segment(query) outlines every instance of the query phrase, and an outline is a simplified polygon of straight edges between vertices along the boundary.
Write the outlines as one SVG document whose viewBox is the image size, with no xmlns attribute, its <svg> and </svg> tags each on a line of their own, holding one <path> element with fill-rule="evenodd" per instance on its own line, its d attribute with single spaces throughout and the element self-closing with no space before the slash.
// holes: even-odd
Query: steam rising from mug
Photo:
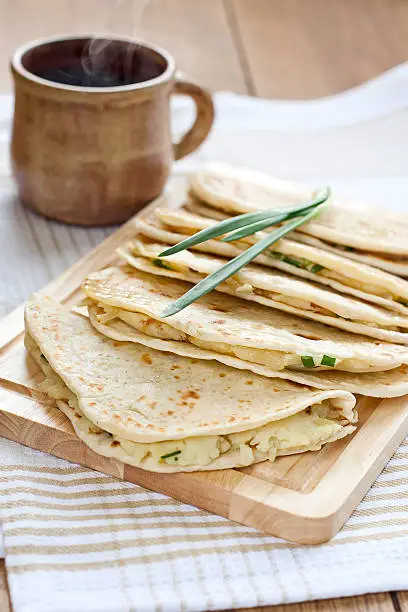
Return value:
<svg viewBox="0 0 408 612">
<path fill-rule="evenodd" d="M 82 66 L 85 77 L 85 86 L 107 87 L 128 85 L 135 82 L 133 60 L 134 49 L 130 43 L 128 47 L 128 51 L 124 54 L 122 49 L 120 56 L 115 58 L 115 51 L 112 47 L 113 42 L 108 36 L 95 36 L 85 48 L 81 58 Z M 143 17 L 150 0 L 115 0 L 113 8 L 112 16 L 108 24 L 109 31 L 116 34 L 130 35 L 134 36 L 141 25 Z M 120 78 L 112 67 L 112 63 L 120 63 Z M 113 33 L 112 39 L 116 38 Z"/>
<path fill-rule="evenodd" d="M 117 53 L 112 45 L 112 41 L 106 38 L 93 38 L 84 49 L 81 60 L 83 72 L 83 86 L 106 87 L 110 87 L 127 85 L 133 83 L 131 70 L 132 62 L 132 48 L 130 44 L 127 45 L 128 49 L 126 53 L 123 53 L 123 46 L 121 52 L 121 58 L 114 57 Z M 118 70 L 114 70 L 113 66 L 118 63 L 118 59 L 120 62 L 120 76 Z"/>
</svg>

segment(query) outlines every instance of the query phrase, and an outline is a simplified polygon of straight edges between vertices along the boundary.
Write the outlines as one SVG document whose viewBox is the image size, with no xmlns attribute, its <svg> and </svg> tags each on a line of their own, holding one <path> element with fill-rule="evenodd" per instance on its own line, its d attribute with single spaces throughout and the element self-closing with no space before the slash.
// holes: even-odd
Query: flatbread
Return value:
<svg viewBox="0 0 408 612">
<path fill-rule="evenodd" d="M 354 430 L 352 423 L 356 421 L 355 399 L 350 393 L 334 390 L 322 392 L 281 380 L 274 380 L 227 367 L 213 361 L 198 360 L 154 350 L 138 343 L 114 341 L 97 332 L 88 321 L 49 299 L 34 297 L 27 303 L 25 313 L 27 349 L 43 370 L 45 377 L 39 388 L 56 400 L 58 406 L 70 419 L 78 436 L 96 452 L 148 470 L 168 472 L 219 469 L 247 465 L 283 454 L 319 449 L 323 443 L 340 438 Z"/>
<path fill-rule="evenodd" d="M 112 339 L 139 343 L 154 349 L 202 360 L 213 360 L 239 370 L 247 370 L 269 378 L 279 378 L 322 390 L 335 389 L 341 389 L 356 394 L 380 398 L 399 397 L 408 394 L 408 366 L 404 365 L 384 372 L 377 372 L 360 374 L 338 371 L 305 372 L 286 370 L 277 370 L 232 356 L 219 353 L 213 350 L 200 348 L 191 344 L 170 340 L 166 340 L 151 336 L 138 330 L 117 317 L 111 319 L 102 324 L 100 315 L 103 310 L 99 305 L 91 304 L 88 307 L 91 322 L 98 331 Z"/>
<path fill-rule="evenodd" d="M 336 255 L 325 250 L 285 238 L 280 240 L 253 261 L 257 263 L 282 270 L 313 282 L 323 284 L 343 293 L 347 293 L 364 300 L 369 301 L 385 308 L 408 314 L 408 282 L 402 279 L 378 269 L 355 262 L 345 257 Z M 184 210 L 171 210 L 167 208 L 156 209 L 156 220 L 139 220 L 136 225 L 140 232 L 148 236 L 173 244 L 201 230 L 213 227 L 218 221 L 196 215 Z M 192 249 L 229 257 L 234 257 L 265 236 L 266 232 L 259 233 L 231 243 L 224 243 L 217 238 L 197 245 Z M 167 232 L 167 241 L 163 229 Z"/>
<path fill-rule="evenodd" d="M 131 269 L 110 268 L 88 276 L 83 285 L 84 292 L 102 307 L 101 322 L 105 323 L 110 319 L 119 318 L 148 335 L 168 340 L 177 340 L 181 345 L 192 344 L 221 354 L 233 356 L 256 365 L 268 366 L 273 371 L 280 370 L 283 377 L 288 378 L 300 372 L 306 381 L 312 372 L 325 383 L 325 371 L 361 373 L 353 379 L 357 390 L 364 373 L 392 370 L 407 363 L 408 351 L 406 347 L 393 344 L 385 344 L 310 321 L 223 294 L 215 293 L 205 296 L 182 311 L 166 319 L 161 319 L 161 314 L 166 307 L 185 292 L 191 285 L 172 279 L 145 274 Z M 313 360 L 311 368 L 309 356 Z M 375 378 L 369 380 L 371 385 Z"/>
<path fill-rule="evenodd" d="M 218 291 L 314 320 L 346 331 L 401 344 L 408 344 L 408 318 L 358 300 L 336 293 L 316 284 L 308 283 L 295 277 L 264 267 L 249 265 L 229 279 L 216 287 Z M 149 273 L 187 281 L 195 284 L 222 267 L 228 260 L 211 255 L 186 250 L 166 258 L 158 258 L 159 254 L 171 245 L 154 242 L 141 236 L 127 244 L 117 249 L 117 253 L 128 263 L 136 269 Z"/>
<path fill-rule="evenodd" d="M 221 164 L 214 164 L 204 168 L 192 176 L 190 187 L 192 194 L 215 208 L 235 214 L 256 211 L 261 209 L 295 205 L 313 199 L 313 189 L 292 182 L 249 170 Z M 299 231 L 336 244 L 354 247 L 362 251 L 385 253 L 408 257 L 408 244 L 406 238 L 408 234 L 408 216 L 365 205 L 333 199 L 331 205 L 318 217 L 300 227 Z"/>
</svg>

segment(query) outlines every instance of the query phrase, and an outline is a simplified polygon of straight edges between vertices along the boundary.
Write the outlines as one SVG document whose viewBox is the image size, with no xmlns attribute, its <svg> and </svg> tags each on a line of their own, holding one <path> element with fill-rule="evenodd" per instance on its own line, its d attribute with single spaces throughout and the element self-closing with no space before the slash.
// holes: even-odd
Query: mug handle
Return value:
<svg viewBox="0 0 408 612">
<path fill-rule="evenodd" d="M 193 83 L 176 76 L 176 79 L 172 93 L 176 95 L 188 95 L 193 99 L 196 109 L 196 117 L 192 126 L 181 139 L 178 143 L 173 144 L 173 152 L 175 160 L 179 160 L 197 149 L 207 136 L 212 126 L 214 119 L 214 105 L 211 95 L 208 91 Z"/>
</svg>

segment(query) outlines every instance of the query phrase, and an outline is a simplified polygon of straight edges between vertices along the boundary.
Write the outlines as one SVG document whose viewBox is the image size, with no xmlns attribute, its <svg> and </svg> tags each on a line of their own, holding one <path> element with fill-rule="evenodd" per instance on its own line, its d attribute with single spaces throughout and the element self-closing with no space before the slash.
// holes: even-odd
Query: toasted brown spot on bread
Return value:
<svg viewBox="0 0 408 612">
<path fill-rule="evenodd" d="M 191 390 L 186 390 L 186 391 L 182 393 L 181 398 L 184 399 L 190 399 L 188 398 L 195 399 L 199 399 L 200 395 L 198 391 L 193 389 L 189 389 Z"/>
</svg>

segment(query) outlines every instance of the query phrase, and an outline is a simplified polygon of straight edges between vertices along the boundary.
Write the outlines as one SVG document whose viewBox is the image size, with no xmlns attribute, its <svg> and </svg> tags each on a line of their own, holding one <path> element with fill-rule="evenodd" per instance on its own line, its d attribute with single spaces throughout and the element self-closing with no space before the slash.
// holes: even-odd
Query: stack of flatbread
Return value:
<svg viewBox="0 0 408 612">
<path fill-rule="evenodd" d="M 137 235 L 118 250 L 123 265 L 88 275 L 83 284 L 87 309 L 85 317 L 48 300 L 33 298 L 26 307 L 26 347 L 45 374 L 41 388 L 70 419 L 79 437 L 97 452 L 148 470 L 165 472 L 207 470 L 244 466 L 289 454 L 315 450 L 354 431 L 357 418 L 354 393 L 375 397 L 396 397 L 408 393 L 408 281 L 400 277 L 408 273 L 408 251 L 403 239 L 408 223 L 389 217 L 368 216 L 342 203 L 332 202 L 325 212 L 275 244 L 238 273 L 177 314 L 163 319 L 162 312 L 194 285 L 266 235 L 264 231 L 228 244 L 216 238 L 168 257 L 158 257 L 162 251 L 189 236 L 235 214 L 300 203 L 311 199 L 311 190 L 246 171 L 216 165 L 193 175 L 184 207 L 177 210 L 159 208 L 151 218 L 137 221 Z"/>
<path fill-rule="evenodd" d="M 310 222 L 299 227 L 298 231 L 291 234 L 291 238 L 339 255 L 346 254 L 347 258 L 373 266 L 403 277 L 408 277 L 408 246 L 406 238 L 408 234 L 408 216 L 381 209 L 376 209 L 371 205 L 336 199 L 324 213 Z M 199 204 L 219 214 L 232 214 L 255 211 L 265 208 L 281 207 L 285 203 L 292 205 L 309 200 L 312 194 L 311 189 L 295 183 L 274 178 L 256 172 L 224 165 L 214 165 L 200 171 L 192 180 L 191 190 Z M 219 215 L 210 213 L 210 217 Z"/>
</svg>

